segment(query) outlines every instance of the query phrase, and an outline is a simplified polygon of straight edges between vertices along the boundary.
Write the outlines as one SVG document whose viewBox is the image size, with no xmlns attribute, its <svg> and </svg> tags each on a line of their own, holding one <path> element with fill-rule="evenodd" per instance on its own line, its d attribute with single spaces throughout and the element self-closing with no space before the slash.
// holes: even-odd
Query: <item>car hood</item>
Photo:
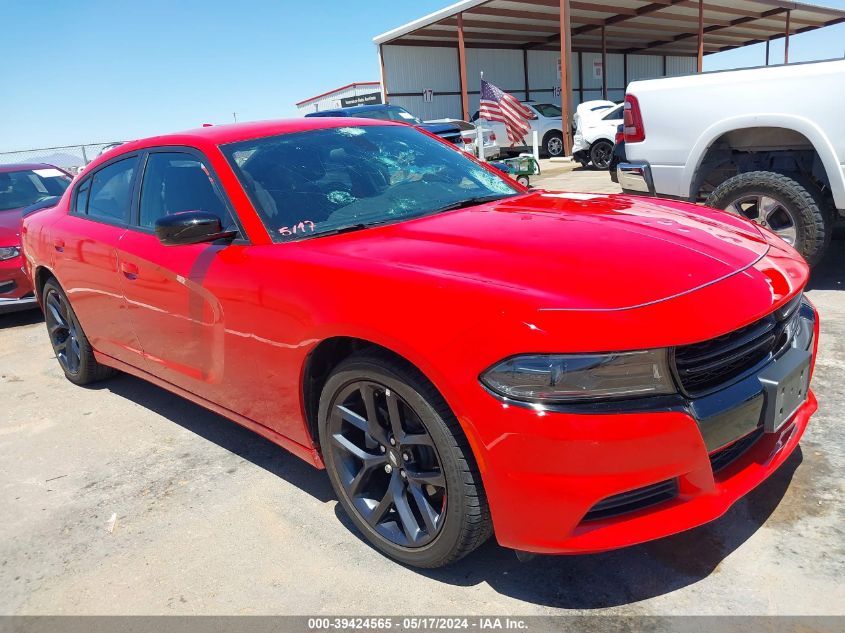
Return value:
<svg viewBox="0 0 845 633">
<path fill-rule="evenodd" d="M 0 246 L 16 246 L 20 244 L 21 221 L 23 208 L 14 208 L 0 211 Z"/>
<path fill-rule="evenodd" d="M 382 266 L 398 267 L 502 291 L 538 309 L 617 310 L 643 306 L 688 293 L 728 277 L 753 265 L 767 253 L 769 245 L 753 224 L 721 212 L 689 204 L 651 201 L 636 197 L 538 192 L 515 198 L 349 234 L 309 241 L 309 245 L 339 256 L 375 260 Z"/>
</svg>

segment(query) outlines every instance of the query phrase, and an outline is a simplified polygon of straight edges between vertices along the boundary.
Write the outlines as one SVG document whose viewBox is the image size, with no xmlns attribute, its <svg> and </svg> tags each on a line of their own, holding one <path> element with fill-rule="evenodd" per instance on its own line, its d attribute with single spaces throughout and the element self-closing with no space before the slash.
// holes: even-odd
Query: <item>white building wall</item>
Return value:
<svg viewBox="0 0 845 633">
<path fill-rule="evenodd" d="M 444 118 L 461 118 L 460 82 L 457 50 L 453 48 L 384 45 L 383 50 L 389 103 L 401 106 L 423 119 Z M 524 72 L 522 50 L 467 48 L 466 52 L 470 114 L 478 110 L 481 69 L 485 79 L 521 99 L 525 98 Z M 560 104 L 559 52 L 530 50 L 527 55 L 530 98 L 535 101 Z M 581 70 L 579 74 L 579 54 L 574 51 L 571 58 L 572 102 L 574 108 L 582 101 L 579 79 L 584 81 L 583 101 L 603 98 L 601 77 L 596 75 L 594 62 L 602 60 L 599 53 L 581 53 Z M 627 55 L 627 82 L 663 76 L 664 57 L 655 55 Z M 622 54 L 607 54 L 608 99 L 619 102 L 624 98 L 626 73 L 625 58 Z M 695 57 L 666 57 L 666 76 L 676 76 L 695 72 Z M 425 102 L 422 95 L 425 89 L 435 90 L 432 102 Z"/>
<path fill-rule="evenodd" d="M 297 106 L 299 113 L 303 115 L 312 112 L 338 108 L 341 107 L 341 99 L 361 95 L 380 92 L 380 86 L 376 85 L 370 85 L 368 86 L 356 86 L 343 90 L 333 92 L 317 100 L 311 101 Z"/>
</svg>

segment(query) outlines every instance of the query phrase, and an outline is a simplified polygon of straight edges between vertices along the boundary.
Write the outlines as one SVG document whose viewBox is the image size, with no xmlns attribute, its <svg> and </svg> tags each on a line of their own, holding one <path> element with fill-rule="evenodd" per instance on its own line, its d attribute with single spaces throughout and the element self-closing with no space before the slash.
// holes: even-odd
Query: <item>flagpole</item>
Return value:
<svg viewBox="0 0 845 633">
<path fill-rule="evenodd" d="M 486 158 L 484 150 L 484 131 L 482 126 L 480 123 L 481 117 L 478 118 L 476 128 L 476 155 L 482 162 L 486 162 Z M 484 72 L 483 69 L 480 73 L 480 79 L 483 83 L 483 76 Z M 480 86 L 479 97 L 481 94 L 481 84 Z M 479 107 L 480 109 L 480 102 Z"/>
</svg>

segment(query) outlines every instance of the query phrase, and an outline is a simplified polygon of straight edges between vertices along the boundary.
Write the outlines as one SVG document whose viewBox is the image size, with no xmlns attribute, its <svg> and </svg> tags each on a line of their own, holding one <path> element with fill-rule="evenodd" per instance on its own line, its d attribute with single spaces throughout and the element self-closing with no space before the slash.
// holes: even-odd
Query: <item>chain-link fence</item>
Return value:
<svg viewBox="0 0 845 633">
<path fill-rule="evenodd" d="M 71 173 L 76 174 L 85 166 L 103 152 L 122 143 L 117 141 L 113 142 L 34 149 L 8 152 L 0 152 L 0 164 L 23 163 L 43 163 L 62 168 Z"/>
</svg>

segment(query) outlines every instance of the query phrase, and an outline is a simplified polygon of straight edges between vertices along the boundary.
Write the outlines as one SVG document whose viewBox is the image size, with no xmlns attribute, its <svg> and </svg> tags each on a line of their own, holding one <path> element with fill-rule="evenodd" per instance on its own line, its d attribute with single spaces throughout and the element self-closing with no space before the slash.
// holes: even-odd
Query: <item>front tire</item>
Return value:
<svg viewBox="0 0 845 633">
<path fill-rule="evenodd" d="M 599 140 L 594 143 L 590 150 L 590 155 L 591 161 L 596 169 L 603 170 L 608 170 L 612 158 L 613 150 L 613 144 L 606 140 Z"/>
<path fill-rule="evenodd" d="M 390 558 L 412 566 L 427 568 L 441 567 L 464 557 L 483 543 L 493 531 L 489 511 L 478 470 L 465 437 L 456 419 L 436 389 L 415 369 L 386 354 L 375 352 L 359 352 L 340 363 L 330 375 L 322 392 L 318 413 L 320 444 L 330 480 L 342 507 L 368 542 Z"/>
<path fill-rule="evenodd" d="M 831 240 L 833 229 L 832 218 L 815 187 L 798 176 L 789 176 L 773 172 L 755 171 L 737 175 L 720 184 L 708 197 L 705 204 L 714 208 L 725 210 L 751 220 L 771 230 L 793 247 L 813 266 L 821 260 Z"/>
<path fill-rule="evenodd" d="M 49 338 L 59 364 L 68 380 L 77 385 L 86 385 L 110 377 L 116 373 L 114 369 L 102 365 L 96 361 L 93 349 L 75 314 L 65 293 L 54 279 L 50 279 L 44 285 L 42 293 L 42 301 Z"/>
</svg>

